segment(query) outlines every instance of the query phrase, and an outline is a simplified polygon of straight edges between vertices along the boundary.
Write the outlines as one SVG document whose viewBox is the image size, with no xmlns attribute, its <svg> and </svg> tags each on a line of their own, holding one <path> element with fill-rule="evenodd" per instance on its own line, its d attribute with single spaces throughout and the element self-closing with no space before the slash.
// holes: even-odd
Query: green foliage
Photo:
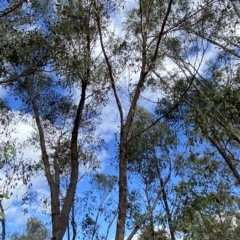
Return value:
<svg viewBox="0 0 240 240">
<path fill-rule="evenodd" d="M 140 235 L 138 239 L 139 240 L 150 240 L 148 239 L 157 240 L 170 240 L 169 233 L 164 229 L 154 230 L 152 226 L 147 226 Z"/>
<path fill-rule="evenodd" d="M 0 194 L 0 198 L 3 199 L 3 198 L 8 199 L 9 199 L 8 194 L 4 193 L 2 194 Z"/>
<path fill-rule="evenodd" d="M 85 192 L 83 196 L 80 201 L 82 202 L 81 209 L 81 221 L 80 219 L 81 227 L 81 235 L 83 240 L 92 239 L 92 240 L 97 239 L 103 239 L 108 240 L 109 228 L 111 227 L 116 216 L 116 204 L 113 197 L 116 190 L 117 177 L 113 175 L 109 175 L 100 173 L 97 173 L 91 176 L 90 182 L 91 190 Z M 106 226 L 107 231 L 102 229 L 102 225 Z"/>
<path fill-rule="evenodd" d="M 195 240 L 205 239 L 218 240 L 218 239 L 222 240 L 227 239 L 231 240 L 234 239 L 238 239 L 239 220 L 235 224 L 234 221 L 235 217 L 222 214 L 222 215 L 209 216 L 199 213 L 196 212 L 193 217 L 194 224 L 190 224 L 186 227 L 185 232 L 184 240 L 190 240 L 197 239 Z"/>
<path fill-rule="evenodd" d="M 217 154 L 208 150 L 202 153 L 202 155 L 191 153 L 188 158 L 184 160 L 182 159 L 178 162 L 176 171 L 178 175 L 182 180 L 174 187 L 178 204 L 174 217 L 175 217 L 174 223 L 176 230 L 185 233 L 185 239 L 234 239 L 235 229 L 232 224 L 232 219 L 236 219 L 239 206 L 239 197 L 235 195 L 231 180 L 230 170 L 223 165 Z M 183 166 L 189 166 L 186 168 Z"/>
<path fill-rule="evenodd" d="M 103 194 L 108 194 L 112 191 L 113 191 L 115 186 L 117 182 L 117 177 L 113 175 L 109 175 L 98 173 L 97 172 L 92 178 L 90 182 L 95 189 Z"/>
<path fill-rule="evenodd" d="M 129 143 L 127 151 L 129 187 L 128 200 L 128 227 L 135 226 L 150 209 L 154 207 L 154 202 L 157 201 L 159 207 L 162 197 L 163 187 L 166 192 L 167 186 L 163 186 L 166 176 L 171 172 L 171 167 L 174 161 L 174 156 L 173 152 L 177 145 L 177 140 L 176 133 L 173 132 L 167 122 L 160 121 L 156 121 L 154 115 L 142 107 L 137 107 L 129 137 Z M 154 209 L 153 213 L 148 215 L 146 220 L 141 228 L 142 229 L 150 224 L 153 226 L 164 225 L 168 225 L 165 211 L 164 213 L 159 208 Z M 137 179 L 137 185 L 134 184 L 135 179 Z M 161 196 L 158 195 L 161 188 Z M 146 199 L 143 202 L 142 199 Z"/>
<path fill-rule="evenodd" d="M 0 168 L 3 168 L 4 164 L 7 164 L 7 161 L 11 158 L 16 157 L 16 151 L 14 147 L 8 143 L 4 146 L 2 157 L 1 155 L 0 159 L 1 157 Z M 9 199 L 9 195 L 6 193 L 0 193 L 0 198 L 2 202 L 2 199 Z M 0 216 L 3 220 L 5 218 L 5 214 L 4 212 L 0 212 Z M 1 208 L 2 210 L 2 206 L 1 204 Z"/>
<path fill-rule="evenodd" d="M 4 147 L 4 152 L 2 157 L 0 158 L 4 158 L 6 161 L 10 159 L 11 158 L 16 156 L 16 152 L 15 148 L 11 145 L 10 144 L 6 144 Z"/>
<path fill-rule="evenodd" d="M 25 232 L 26 233 L 22 234 L 16 232 L 11 234 L 10 239 L 13 240 L 43 240 L 50 239 L 50 233 L 49 231 L 42 221 L 35 217 L 32 217 L 28 219 L 28 220 L 25 227 Z"/>
<path fill-rule="evenodd" d="M 141 169 L 146 171 L 151 170 L 154 165 L 154 161 L 158 161 L 164 169 L 166 167 L 166 163 L 170 149 L 176 147 L 177 142 L 176 138 L 176 134 L 171 130 L 166 122 L 158 122 L 151 126 L 155 121 L 154 116 L 142 107 L 138 107 L 135 114 L 134 123 L 129 136 L 130 141 L 128 149 L 128 157 L 129 167 L 133 172 L 140 173 Z M 141 164 L 146 164 L 144 168 Z M 151 167 L 151 160 L 152 162 L 153 165 Z M 149 127 L 150 129 L 144 130 Z M 149 167 L 146 166 L 149 164 Z"/>
</svg>

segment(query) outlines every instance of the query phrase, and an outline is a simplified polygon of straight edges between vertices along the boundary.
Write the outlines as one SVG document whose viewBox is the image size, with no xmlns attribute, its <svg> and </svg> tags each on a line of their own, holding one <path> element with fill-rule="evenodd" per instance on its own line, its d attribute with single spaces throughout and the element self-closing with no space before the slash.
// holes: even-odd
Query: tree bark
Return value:
<svg viewBox="0 0 240 240">
<path fill-rule="evenodd" d="M 5 240 L 6 238 L 6 221 L 5 217 L 3 217 L 0 219 L 2 227 L 2 231 L 1 236 L 2 236 L 2 240 Z M 0 209 L 3 214 L 4 214 L 4 209 L 2 203 L 2 198 L 0 201 Z"/>
<path fill-rule="evenodd" d="M 47 152 L 45 140 L 44 131 L 42 127 L 38 106 L 29 86 L 26 89 L 31 100 L 34 112 L 36 122 L 39 134 L 41 151 L 42 153 L 42 158 L 44 166 L 45 174 L 50 188 L 51 206 L 52 230 L 52 240 L 62 240 L 68 225 L 69 219 L 69 215 L 73 202 L 77 184 L 78 180 L 79 167 L 78 156 L 78 132 L 86 97 L 87 81 L 82 81 L 82 86 L 81 97 L 79 102 L 77 111 L 72 132 L 71 143 L 71 171 L 70 182 L 62 208 L 60 206 L 59 195 L 59 184 L 60 186 L 59 169 L 57 159 L 54 159 L 54 171 L 55 169 L 54 180 L 51 173 L 50 166 L 49 158 Z M 55 158 L 57 157 L 55 154 Z M 89 72 L 90 75 L 90 69 Z"/>
<path fill-rule="evenodd" d="M 162 178 L 160 178 L 161 186 L 163 190 L 162 191 L 162 195 L 164 204 L 165 212 L 166 210 L 167 219 L 169 227 L 171 238 L 171 240 L 175 240 L 175 232 L 172 225 L 172 217 L 169 207 L 167 199 L 167 197 L 165 189 L 165 185 Z"/>
<path fill-rule="evenodd" d="M 208 136 L 208 138 L 211 143 L 218 151 L 225 161 L 228 166 L 232 172 L 234 177 L 235 177 L 239 184 L 240 184 L 240 176 L 237 170 L 232 161 L 231 157 L 226 153 L 224 149 L 223 150 L 212 137 Z"/>
<path fill-rule="evenodd" d="M 163 185 L 159 190 L 154 202 L 152 206 L 148 211 L 148 212 L 145 213 L 142 218 L 134 228 L 128 237 L 127 240 L 131 240 L 133 237 L 141 227 L 146 221 L 148 218 L 152 213 L 156 207 L 158 203 L 160 198 L 161 198 L 162 192 L 168 181 L 169 181 L 171 172 L 170 172 L 166 179 L 163 183 Z"/>
</svg>

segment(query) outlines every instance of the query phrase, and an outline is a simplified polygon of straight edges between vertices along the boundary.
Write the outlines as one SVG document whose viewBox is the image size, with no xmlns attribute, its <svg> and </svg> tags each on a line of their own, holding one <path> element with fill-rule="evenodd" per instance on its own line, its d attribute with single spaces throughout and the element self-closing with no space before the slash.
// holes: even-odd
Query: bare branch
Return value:
<svg viewBox="0 0 240 240">
<path fill-rule="evenodd" d="M 113 90 L 115 99 L 116 101 L 120 116 L 121 125 L 122 127 L 124 122 L 123 111 L 122 106 L 119 98 L 117 92 L 115 84 L 115 80 L 113 74 L 112 67 L 110 63 L 109 58 L 107 55 L 103 41 L 102 30 L 100 17 L 98 11 L 97 13 L 96 11 L 96 16 L 97 24 L 100 40 L 100 42 L 102 50 L 107 66 L 110 79 L 111 82 L 111 86 Z M 95 2 L 95 10 L 97 11 L 97 6 Z"/>
<path fill-rule="evenodd" d="M 21 6 L 25 1 L 26 3 L 26 0 L 22 0 L 17 3 L 16 0 L 11 6 L 7 8 L 2 11 L 0 11 L 0 18 L 5 16 L 11 13 Z"/>
<path fill-rule="evenodd" d="M 161 198 L 163 189 L 164 189 L 166 185 L 170 179 L 171 173 L 171 171 L 170 171 L 167 177 L 163 183 L 162 187 L 159 190 L 156 198 L 151 208 L 146 212 L 138 223 L 134 228 L 128 237 L 127 240 L 131 240 L 133 237 L 145 222 L 148 218 L 149 216 L 154 210 L 158 203 L 160 198 Z"/>
<path fill-rule="evenodd" d="M 159 48 L 162 38 L 164 34 L 164 30 L 169 16 L 170 14 L 173 2 L 173 0 L 170 0 L 168 6 L 167 11 L 163 20 L 163 21 L 160 32 L 159 33 L 157 42 L 154 54 L 151 60 L 153 64 L 156 60 L 158 53 Z M 153 67 L 152 65 L 151 67 Z"/>
<path fill-rule="evenodd" d="M 237 180 L 240 185 L 240 176 L 230 157 L 226 153 L 219 145 L 211 136 L 209 136 L 207 137 L 214 147 L 216 147 L 216 148 L 221 155 L 225 161 L 227 165 L 228 165 L 234 176 Z"/>
</svg>

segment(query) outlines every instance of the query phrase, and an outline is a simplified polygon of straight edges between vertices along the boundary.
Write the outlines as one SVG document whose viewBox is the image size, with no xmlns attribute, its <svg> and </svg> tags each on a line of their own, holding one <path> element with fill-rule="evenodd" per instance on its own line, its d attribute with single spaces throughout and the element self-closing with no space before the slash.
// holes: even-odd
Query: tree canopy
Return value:
<svg viewBox="0 0 240 240">
<path fill-rule="evenodd" d="M 240 110 L 239 87 L 240 39 L 240 5 L 237 1 L 205 0 L 198 1 L 178 0 L 141 0 L 137 1 L 109 0 L 60 0 L 54 1 L 13 0 L 0 2 L 0 141 L 0 203 L 2 239 L 10 236 L 14 239 L 104 239 L 129 240 L 134 238 L 143 239 L 236 239 L 239 232 L 239 188 L 240 180 L 239 157 L 240 136 L 239 123 Z M 19 234 L 11 226 L 11 215 L 13 211 L 23 212 L 29 216 L 25 233 Z M 39 219 L 45 219 L 51 228 L 50 232 Z"/>
</svg>

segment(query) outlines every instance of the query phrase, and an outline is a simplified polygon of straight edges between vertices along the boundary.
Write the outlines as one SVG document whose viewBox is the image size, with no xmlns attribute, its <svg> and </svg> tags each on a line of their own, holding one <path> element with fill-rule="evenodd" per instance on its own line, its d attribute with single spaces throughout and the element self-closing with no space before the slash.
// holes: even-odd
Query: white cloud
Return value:
<svg viewBox="0 0 240 240">
<path fill-rule="evenodd" d="M 6 96 L 7 92 L 6 88 L 5 90 L 1 85 L 0 87 L 0 97 L 3 98 Z"/>
<path fill-rule="evenodd" d="M 101 136 L 107 142 L 114 139 L 114 133 L 118 132 L 119 130 L 119 115 L 118 110 L 116 105 L 110 103 L 105 107 L 104 107 L 102 112 L 101 119 L 102 119 L 100 125 L 98 125 L 96 132 L 96 134 Z"/>
<path fill-rule="evenodd" d="M 33 139 L 35 130 L 35 119 L 30 115 L 24 115 L 20 112 L 14 112 L 13 116 L 11 116 L 11 121 L 7 129 L 2 129 L 8 132 L 7 136 L 0 134 L 0 146 L 4 146 L 4 143 L 9 140 L 10 144 L 12 144 L 17 151 L 17 155 L 13 162 L 9 161 L 9 165 L 5 165 L 4 169 L 0 169 L 0 192 L 9 193 L 11 199 L 4 199 L 3 204 L 6 216 L 9 222 L 16 222 L 12 225 L 18 225 L 25 221 L 28 217 L 32 215 L 34 210 L 40 217 L 43 211 L 50 214 L 50 210 L 48 207 L 44 207 L 39 198 L 44 198 L 50 200 L 49 195 L 49 188 L 46 179 L 45 174 L 41 171 L 29 177 L 28 181 L 32 184 L 31 188 L 32 192 L 37 191 L 37 197 L 35 202 L 34 200 L 31 206 L 25 205 L 21 205 L 22 198 L 28 194 L 29 190 L 22 175 L 21 168 L 17 170 L 17 166 L 22 167 L 25 163 L 31 165 L 34 161 L 39 161 L 41 158 L 41 153 L 39 143 L 33 143 L 38 139 Z M 110 117 L 109 116 L 109 121 L 113 121 L 110 129 L 106 130 L 104 126 L 102 126 L 102 133 L 109 137 L 115 127 L 114 123 L 115 119 L 115 115 Z M 108 153 L 103 150 L 98 153 L 98 157 L 102 164 L 101 172 L 105 167 L 105 159 L 109 157 Z M 52 143 L 54 145 L 58 138 L 58 133 L 56 130 L 54 136 L 50 133 L 46 134 L 46 139 L 50 141 L 52 139 L 51 145 Z M 25 208 L 29 209 L 29 214 L 23 217 L 23 212 L 21 211 Z M 27 177 L 29 169 L 25 169 L 25 178 Z M 86 171 L 87 165 L 84 170 L 81 165 L 80 172 Z M 1 125 L 0 128 L 7 128 Z M 30 139 L 34 141 L 31 143 Z M 91 172 L 89 168 L 88 172 Z"/>
<path fill-rule="evenodd" d="M 33 191 L 37 190 L 42 193 L 45 192 L 46 194 L 46 183 L 45 176 L 41 173 L 38 175 L 31 176 L 28 169 L 22 168 L 25 161 L 29 166 L 34 160 L 39 161 L 41 154 L 40 149 L 35 147 L 27 142 L 31 136 L 34 130 L 33 126 L 34 120 L 32 116 L 28 115 L 23 115 L 19 112 L 15 112 L 11 117 L 11 123 L 7 126 L 0 126 L 6 128 L 8 135 L 0 135 L 0 143 L 2 148 L 8 140 L 14 147 L 16 150 L 16 157 L 12 159 L 7 159 L 3 167 L 0 171 L 0 192 L 8 193 L 10 199 L 3 199 L 3 205 L 7 219 L 11 222 L 11 220 L 15 222 L 15 225 L 19 223 L 20 224 L 29 217 L 28 215 L 24 216 L 22 210 L 25 208 L 32 209 L 28 206 L 22 205 L 22 198 L 29 194 L 29 190 L 27 182 L 31 182 Z M 33 209 L 37 209 L 37 206 L 34 206 Z"/>
</svg>

